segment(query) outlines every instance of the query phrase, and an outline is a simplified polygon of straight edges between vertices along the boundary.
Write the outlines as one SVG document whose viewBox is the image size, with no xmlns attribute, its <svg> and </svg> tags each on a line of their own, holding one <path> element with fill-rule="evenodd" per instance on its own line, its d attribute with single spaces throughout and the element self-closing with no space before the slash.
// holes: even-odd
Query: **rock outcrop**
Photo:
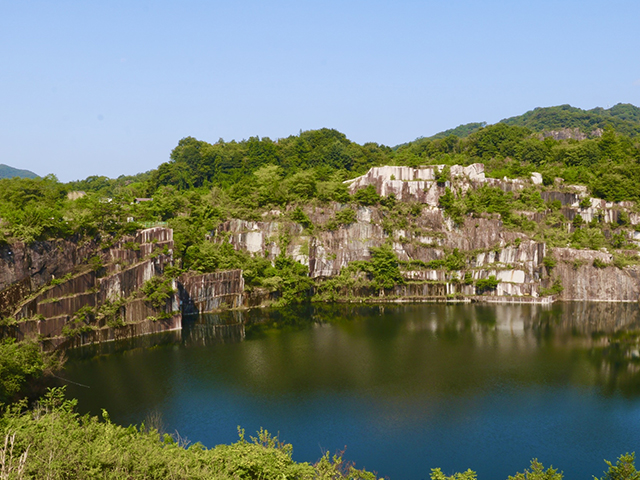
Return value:
<svg viewBox="0 0 640 480">
<path fill-rule="evenodd" d="M 376 206 L 358 206 L 333 203 L 303 205 L 302 210 L 310 222 L 304 226 L 293 221 L 289 211 L 274 210 L 265 213 L 261 221 L 229 219 L 208 235 L 211 242 L 230 242 L 235 248 L 273 260 L 283 253 L 307 266 L 321 299 L 359 301 L 467 301 L 545 303 L 561 300 L 612 302 L 637 302 L 640 298 L 640 260 L 636 250 L 618 251 L 574 249 L 557 240 L 551 248 L 541 234 L 527 234 L 505 226 L 499 214 L 466 215 L 454 221 L 443 212 L 440 201 L 448 188 L 462 196 L 467 190 L 488 186 L 507 192 L 538 189 L 549 210 L 515 212 L 523 219 L 544 226 L 549 213 L 555 229 L 568 236 L 587 222 L 607 226 L 600 234 L 623 236 L 624 242 L 640 244 L 640 216 L 629 202 L 612 203 L 588 197 L 585 187 L 557 184 L 553 187 L 543 187 L 541 176 L 535 173 L 525 179 L 487 179 L 482 163 L 466 166 L 378 167 L 347 183 L 351 193 L 371 186 L 388 201 Z M 279 292 L 258 288 L 246 289 L 241 270 L 204 274 L 186 274 L 174 280 L 164 274 L 167 267 L 173 266 L 173 231 L 158 226 L 112 242 L 99 238 L 87 241 L 60 240 L 34 243 L 30 247 L 20 243 L 0 248 L 0 308 L 3 334 L 16 337 L 37 336 L 50 348 L 82 345 L 180 329 L 183 315 L 265 305 L 278 300 Z M 403 282 L 392 288 L 380 289 L 361 271 L 351 284 L 332 281 L 353 262 L 371 260 L 373 250 L 388 244 L 399 261 Z M 209 322 L 198 339 L 244 335 Z"/>
<path fill-rule="evenodd" d="M 20 258 L 5 273 L 4 278 L 23 277 L 0 292 L 0 306 L 6 319 L 2 328 L 5 334 L 21 339 L 30 336 L 38 337 L 47 348 L 69 347 L 179 329 L 182 325 L 177 294 L 167 294 L 162 304 L 152 303 L 145 298 L 142 288 L 151 280 L 162 276 L 166 267 L 173 264 L 173 241 L 172 230 L 157 226 L 123 238 L 113 245 L 100 248 L 96 240 L 75 246 L 71 241 L 38 242 L 30 249 L 21 244 L 4 248 L 3 257 Z M 168 280 L 171 284 L 168 290 L 177 291 L 176 282 Z M 38 270 L 34 273 L 27 264 L 38 264 Z M 90 257 L 94 259 L 91 271 L 87 262 Z M 43 286 L 47 279 L 51 284 Z"/>
<path fill-rule="evenodd" d="M 271 220 L 252 222 L 234 219 L 224 222 L 212 236 L 214 241 L 222 236 L 236 248 L 274 259 L 283 249 L 278 239 L 285 232 L 287 236 L 286 254 L 308 266 L 310 277 L 318 279 L 335 277 L 353 261 L 371 260 L 371 249 L 390 242 L 398 260 L 404 262 L 403 275 L 408 284 L 385 293 L 393 298 L 407 296 L 413 299 L 456 296 L 483 300 L 520 301 L 584 300 L 630 302 L 638 301 L 640 294 L 640 270 L 638 266 L 616 267 L 611 254 L 602 251 L 553 248 L 516 230 L 505 228 L 499 215 L 468 216 L 456 225 L 443 214 L 438 202 L 448 185 L 461 191 L 487 185 L 509 192 L 541 184 L 539 175 L 533 174 L 530 179 L 486 179 L 482 163 L 466 167 L 450 166 L 448 180 L 440 184 L 436 180 L 444 165 L 418 168 L 400 167 L 377 167 L 348 183 L 351 193 L 371 185 L 383 197 L 393 194 L 397 200 L 420 205 L 417 213 L 390 225 L 390 208 L 360 207 L 355 211 L 355 222 L 331 228 L 324 227 L 347 206 L 336 204 L 303 208 L 315 228 L 312 232 L 288 219 L 286 212 L 275 212 Z M 613 203 L 589 197 L 583 187 L 567 186 L 560 190 L 547 189 L 540 192 L 544 202 L 560 202 L 560 213 L 571 223 L 579 214 L 584 222 L 595 220 L 616 226 L 625 214 L 630 225 L 640 225 L 640 216 L 632 211 L 630 202 Z M 434 261 L 443 261 L 456 249 L 465 255 L 465 266 L 459 270 L 441 267 L 427 268 Z M 493 277 L 498 281 L 496 288 L 481 292 L 473 285 Z M 546 214 L 535 212 L 521 212 L 526 217 L 541 223 Z M 640 233 L 632 231 L 627 233 L 629 241 L 640 241 Z M 544 257 L 556 258 L 556 267 L 545 266 Z M 594 260 L 604 262 L 605 268 L 594 267 Z M 423 267 L 411 269 L 421 261 Z M 571 231 L 578 227 L 567 224 Z"/>
</svg>

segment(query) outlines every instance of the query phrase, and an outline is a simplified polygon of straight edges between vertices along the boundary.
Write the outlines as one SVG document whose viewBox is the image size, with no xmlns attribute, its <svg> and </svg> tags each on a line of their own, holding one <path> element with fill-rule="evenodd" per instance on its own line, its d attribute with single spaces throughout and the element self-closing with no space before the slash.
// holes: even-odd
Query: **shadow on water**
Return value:
<svg viewBox="0 0 640 480">
<path fill-rule="evenodd" d="M 270 339 L 308 330 L 331 326 L 354 342 L 353 352 L 360 348 L 362 339 L 383 349 L 397 340 L 402 342 L 405 356 L 411 350 L 411 343 L 423 343 L 428 337 L 445 345 L 460 345 L 470 356 L 476 349 L 502 346 L 502 350 L 519 349 L 518 358 L 529 348 L 548 349 L 547 354 L 553 356 L 570 350 L 572 355 L 585 355 L 593 369 L 584 381 L 600 386 L 606 394 L 620 392 L 626 395 L 640 395 L 640 310 L 637 304 L 623 303 L 591 303 L 569 302 L 550 305 L 516 305 L 441 304 L 427 305 L 387 305 L 314 304 L 273 309 L 258 309 L 186 316 L 183 320 L 183 330 L 83 347 L 69 351 L 68 356 L 71 361 L 159 348 L 192 348 Z M 337 366 L 343 378 L 349 367 Z M 344 378 L 345 381 L 358 382 L 357 378 Z M 470 360 L 462 353 L 461 361 Z M 499 359 L 489 355 L 490 362 Z M 394 363 L 391 356 L 386 362 Z"/>
<path fill-rule="evenodd" d="M 640 411 L 640 311 L 637 304 L 567 303 L 548 306 L 455 304 L 405 305 L 309 305 L 277 309 L 260 309 L 185 317 L 182 331 L 70 351 L 67 378 L 92 388 L 69 385 L 69 395 L 79 398 L 81 410 L 97 414 L 105 407 L 120 424 L 145 422 L 164 425 L 208 446 L 234 441 L 237 424 L 252 432 L 261 427 L 282 432 L 284 440 L 294 444 L 297 460 L 314 461 L 321 455 L 318 446 L 333 451 L 349 446 L 348 454 L 360 467 L 374 469 L 393 478 L 428 478 L 428 468 L 440 466 L 447 471 L 477 469 L 481 478 L 504 478 L 526 467 L 533 455 L 566 471 L 568 478 L 588 478 L 601 472 L 602 457 L 611 459 L 633 448 L 638 441 L 634 421 Z M 389 445 L 394 445 L 395 455 L 389 456 Z"/>
</svg>

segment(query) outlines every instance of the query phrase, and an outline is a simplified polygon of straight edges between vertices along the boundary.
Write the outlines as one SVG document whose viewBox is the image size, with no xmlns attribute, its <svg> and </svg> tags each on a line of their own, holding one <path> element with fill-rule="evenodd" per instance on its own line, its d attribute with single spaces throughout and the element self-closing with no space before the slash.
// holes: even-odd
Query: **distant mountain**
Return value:
<svg viewBox="0 0 640 480">
<path fill-rule="evenodd" d="M 525 113 L 525 114 L 504 119 L 498 123 L 525 127 L 536 132 L 546 132 L 555 130 L 576 128 L 587 135 L 598 129 L 602 129 L 609 124 L 618 132 L 634 137 L 640 135 L 640 108 L 633 105 L 620 103 L 608 109 L 599 107 L 589 110 L 585 110 L 567 105 L 548 107 L 540 107 Z"/>
<path fill-rule="evenodd" d="M 19 177 L 26 178 L 40 178 L 37 174 L 28 170 L 18 169 L 4 164 L 0 164 L 0 179 L 5 178 Z"/>
</svg>

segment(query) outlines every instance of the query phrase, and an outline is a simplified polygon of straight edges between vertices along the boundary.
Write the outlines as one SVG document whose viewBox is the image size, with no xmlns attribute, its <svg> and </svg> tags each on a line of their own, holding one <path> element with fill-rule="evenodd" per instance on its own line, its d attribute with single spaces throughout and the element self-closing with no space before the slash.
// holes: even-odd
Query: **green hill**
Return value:
<svg viewBox="0 0 640 480">
<path fill-rule="evenodd" d="M 22 178 L 40 178 L 37 174 L 28 170 L 18 169 L 4 164 L 0 164 L 0 179 L 5 178 L 21 177 Z"/>
<path fill-rule="evenodd" d="M 630 104 L 618 104 L 606 110 L 600 107 L 589 110 L 585 110 L 567 105 L 563 105 L 551 107 L 538 107 L 522 115 L 504 119 L 499 122 L 509 125 L 525 127 L 536 132 L 541 132 L 566 128 L 577 128 L 584 133 L 589 134 L 597 128 L 603 129 L 606 125 L 611 125 L 617 132 L 633 137 L 640 135 L 640 108 Z"/>
<path fill-rule="evenodd" d="M 438 133 L 428 138 L 431 139 L 440 139 L 445 138 L 450 135 L 454 135 L 458 137 L 463 138 L 473 133 L 486 126 L 488 124 L 485 122 L 476 122 L 460 125 L 458 127 L 446 130 Z"/>
</svg>

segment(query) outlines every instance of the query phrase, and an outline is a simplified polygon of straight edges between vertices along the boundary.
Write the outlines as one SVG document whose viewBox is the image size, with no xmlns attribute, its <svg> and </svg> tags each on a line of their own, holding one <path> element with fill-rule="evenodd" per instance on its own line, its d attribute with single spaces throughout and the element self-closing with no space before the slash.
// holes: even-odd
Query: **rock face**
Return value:
<svg viewBox="0 0 640 480">
<path fill-rule="evenodd" d="M 438 185 L 436 179 L 439 172 L 445 169 L 445 165 L 416 168 L 397 166 L 372 167 L 368 173 L 355 179 L 346 181 L 352 193 L 362 188 L 373 185 L 379 195 L 386 196 L 393 194 L 400 201 L 416 201 L 437 208 L 439 196 L 444 192 L 444 185 Z M 485 182 L 484 164 L 474 164 L 467 167 L 457 166 L 450 166 L 450 177 L 466 182 L 465 188 L 469 188 L 469 184 L 480 184 Z"/>
<path fill-rule="evenodd" d="M 502 180 L 485 178 L 483 165 L 476 164 L 466 167 L 450 166 L 450 180 L 439 186 L 435 179 L 445 166 L 433 166 L 420 168 L 398 167 L 378 167 L 347 183 L 351 192 L 372 185 L 378 194 L 420 205 L 419 214 L 407 215 L 408 221 L 389 225 L 390 210 L 377 207 L 359 207 L 355 213 L 356 222 L 332 228 L 323 227 L 347 206 L 337 204 L 304 207 L 304 212 L 316 228 L 311 232 L 289 220 L 285 212 L 277 212 L 272 221 L 250 222 L 234 219 L 223 223 L 213 235 L 214 241 L 225 231 L 225 239 L 236 248 L 272 259 L 282 251 L 278 237 L 285 232 L 289 239 L 285 253 L 308 266 L 310 277 L 318 279 L 336 277 L 350 262 L 371 259 L 371 249 L 390 242 L 399 260 L 410 263 L 402 269 L 407 284 L 385 294 L 392 297 L 429 298 L 457 295 L 485 300 L 550 302 L 554 299 L 636 302 L 640 295 L 640 270 L 636 267 L 617 268 L 613 265 L 602 268 L 594 267 L 594 259 L 611 265 L 613 256 L 599 251 L 549 247 L 544 243 L 504 227 L 498 215 L 485 215 L 478 218 L 468 217 L 455 226 L 437 205 L 446 185 L 463 191 L 485 185 L 497 187 L 505 191 L 514 191 L 541 183 L 541 176 L 535 173 L 530 179 Z M 624 202 L 616 204 L 588 197 L 584 188 L 568 186 L 560 190 L 545 190 L 540 193 L 545 202 L 560 202 L 560 211 L 567 221 L 573 221 L 579 214 L 586 223 L 598 217 L 604 223 L 617 224 L 625 213 L 631 226 L 640 224 L 640 217 L 630 210 L 631 205 Z M 443 261 L 456 249 L 465 254 L 465 266 L 457 272 L 444 268 L 410 268 L 411 264 Z M 480 292 L 473 284 L 494 276 L 498 283 L 496 289 Z M 544 213 L 522 212 L 539 223 L 544 217 Z M 546 267 L 543 260 L 548 256 L 557 260 L 556 267 Z M 640 233 L 630 232 L 630 240 L 640 241 Z M 355 295 L 377 295 L 362 290 Z"/>
<path fill-rule="evenodd" d="M 34 242 L 30 247 L 21 242 L 11 245 L 0 247 L 0 291 L 28 278 L 30 290 L 36 290 L 46 284 L 52 279 L 61 277 L 70 272 L 78 265 L 86 262 L 89 257 L 95 254 L 98 245 L 94 242 L 87 242 L 80 245 L 74 239 L 69 240 L 61 240 Z"/>
<path fill-rule="evenodd" d="M 579 250 L 567 248 L 557 248 L 552 250 L 558 262 L 553 269 L 554 277 L 560 279 L 564 288 L 559 298 L 563 300 L 584 300 L 604 302 L 636 302 L 640 300 L 640 270 L 637 266 L 621 269 L 611 264 L 614 258 L 610 254 L 598 251 L 588 250 Z M 594 259 L 610 266 L 599 268 L 594 266 Z"/>
<path fill-rule="evenodd" d="M 179 280 L 179 296 L 183 314 L 196 314 L 217 311 L 222 309 L 237 308 L 243 306 L 244 280 L 241 269 L 200 275 L 184 275 Z"/>
<path fill-rule="evenodd" d="M 640 300 L 640 266 L 619 262 L 621 253 L 632 259 L 637 251 L 617 252 L 617 257 L 607 251 L 552 248 L 535 237 L 505 227 L 499 214 L 468 215 L 454 224 L 438 204 L 447 187 L 459 192 L 487 185 L 509 192 L 541 184 L 541 175 L 515 180 L 485 178 L 483 165 L 450 166 L 444 179 L 445 166 L 421 167 L 377 167 L 348 183 L 352 193 L 372 185 L 384 198 L 392 195 L 403 203 L 386 202 L 386 206 L 352 206 L 335 203 L 306 205 L 302 208 L 313 228 L 295 223 L 287 211 L 272 210 L 259 221 L 229 219 L 209 235 L 212 242 L 230 242 L 234 247 L 272 260 L 283 253 L 306 265 L 321 295 L 325 286 L 339 285 L 327 299 L 374 298 L 378 301 L 443 301 L 448 300 L 532 303 L 550 303 L 555 300 L 614 302 L 635 302 Z M 174 280 L 164 277 L 165 268 L 173 265 L 173 231 L 159 227 L 141 231 L 111 244 L 108 239 L 79 242 L 63 240 L 0 247 L 0 306 L 2 334 L 16 337 L 39 336 L 49 348 L 75 346 L 179 329 L 183 315 L 263 305 L 278 300 L 278 293 L 262 289 L 246 290 L 241 270 L 206 274 L 188 274 Z M 584 221 L 627 226 L 627 241 L 640 244 L 640 232 L 628 228 L 640 224 L 640 217 L 629 202 L 611 203 L 588 197 L 583 187 L 558 185 L 541 190 L 542 199 L 555 209 L 555 219 L 570 235 Z M 372 249 L 390 245 L 400 263 L 404 283 L 385 290 L 374 290 L 372 282 L 330 283 L 353 261 L 372 260 Z M 202 325 L 202 339 L 242 335 L 242 331 L 227 331 L 225 326 Z M 539 223 L 545 220 L 547 212 L 521 212 L 524 217 Z M 160 303 L 143 292 L 150 288 L 164 288 Z"/>
<path fill-rule="evenodd" d="M 80 246 L 67 242 L 39 242 L 30 249 L 21 245 L 5 248 L 4 256 L 21 258 L 20 262 L 13 262 L 4 278 L 23 276 L 20 280 L 0 292 L 0 305 L 6 317 L 11 316 L 16 321 L 3 326 L 4 334 L 21 339 L 27 336 L 38 336 L 47 348 L 75 346 L 179 329 L 182 325 L 177 294 L 168 295 L 162 305 L 154 304 L 144 298 L 141 289 L 151 279 L 162 276 L 165 267 L 172 265 L 173 231 L 159 227 L 141 231 L 134 236 L 126 237 L 110 247 L 99 249 L 96 242 L 88 242 Z M 90 256 L 97 258 L 96 269 L 88 271 L 87 260 Z M 39 265 L 38 270 L 29 275 L 29 263 Z M 41 287 L 47 278 L 56 282 L 46 287 Z M 177 292 L 177 286 L 173 280 L 171 287 Z"/>
</svg>

